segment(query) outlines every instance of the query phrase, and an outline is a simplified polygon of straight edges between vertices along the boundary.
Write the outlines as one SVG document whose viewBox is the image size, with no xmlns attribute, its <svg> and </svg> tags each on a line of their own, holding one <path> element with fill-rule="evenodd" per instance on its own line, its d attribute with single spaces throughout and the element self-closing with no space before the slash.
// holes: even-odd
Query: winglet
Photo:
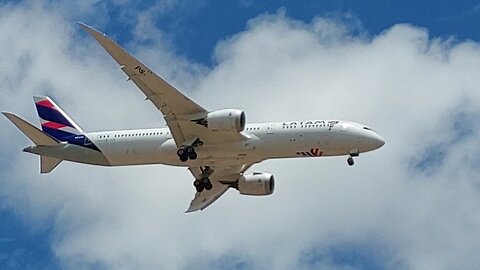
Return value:
<svg viewBox="0 0 480 270">
<path fill-rule="evenodd" d="M 123 65 L 129 65 L 127 64 L 133 65 L 136 61 L 135 59 L 114 41 L 105 34 L 90 26 L 81 22 L 77 23 L 88 33 L 97 40 L 104 49 L 115 59 L 118 64 Z"/>
<path fill-rule="evenodd" d="M 96 38 L 96 36 L 100 36 L 107 37 L 106 34 L 102 33 L 94 28 L 82 22 L 77 22 L 84 30 Z"/>
</svg>

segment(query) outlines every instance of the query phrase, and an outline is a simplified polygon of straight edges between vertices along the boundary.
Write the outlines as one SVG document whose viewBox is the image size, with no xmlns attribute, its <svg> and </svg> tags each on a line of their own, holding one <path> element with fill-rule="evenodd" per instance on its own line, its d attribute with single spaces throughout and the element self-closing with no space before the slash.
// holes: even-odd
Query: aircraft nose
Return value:
<svg viewBox="0 0 480 270">
<path fill-rule="evenodd" d="M 376 132 L 370 129 L 363 128 L 363 135 L 365 139 L 365 142 L 370 146 L 368 147 L 372 150 L 377 149 L 385 145 L 385 140 Z"/>
<path fill-rule="evenodd" d="M 385 141 L 381 136 L 377 134 L 376 139 L 375 137 L 375 141 L 377 148 L 378 148 L 382 147 L 385 143 Z"/>
</svg>

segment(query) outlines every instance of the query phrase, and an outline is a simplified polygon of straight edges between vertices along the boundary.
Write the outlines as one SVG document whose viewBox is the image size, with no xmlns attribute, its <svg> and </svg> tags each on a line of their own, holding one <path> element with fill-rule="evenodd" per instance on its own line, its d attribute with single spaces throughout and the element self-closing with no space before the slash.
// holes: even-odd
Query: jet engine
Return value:
<svg viewBox="0 0 480 270">
<path fill-rule="evenodd" d="M 196 122 L 203 125 L 204 125 L 208 128 L 213 131 L 228 132 L 233 132 L 231 131 L 239 132 L 243 131 L 245 127 L 246 119 L 244 111 L 236 109 L 222 109 L 224 110 L 219 110 L 208 113 L 206 117 L 202 121 Z"/>
<path fill-rule="evenodd" d="M 268 173 L 252 173 L 254 174 L 246 175 L 242 176 L 238 181 L 238 189 L 241 195 L 254 195 L 256 196 L 269 195 L 273 193 L 275 183 L 273 175 Z"/>
</svg>

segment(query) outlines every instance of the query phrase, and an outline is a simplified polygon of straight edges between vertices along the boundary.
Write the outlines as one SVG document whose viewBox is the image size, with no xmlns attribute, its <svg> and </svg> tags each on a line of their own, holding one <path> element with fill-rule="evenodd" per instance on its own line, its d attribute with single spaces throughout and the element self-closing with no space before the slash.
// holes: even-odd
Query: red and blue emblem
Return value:
<svg viewBox="0 0 480 270">
<path fill-rule="evenodd" d="M 318 148 L 311 148 L 310 151 L 299 151 L 295 153 L 298 155 L 299 155 L 311 157 L 318 157 L 322 156 L 323 152 Z"/>
<path fill-rule="evenodd" d="M 90 148 L 95 150 L 99 150 L 84 134 L 83 130 L 58 106 L 48 97 L 38 97 L 34 97 L 35 104 L 40 120 L 43 132 L 60 141 L 66 142 Z"/>
</svg>

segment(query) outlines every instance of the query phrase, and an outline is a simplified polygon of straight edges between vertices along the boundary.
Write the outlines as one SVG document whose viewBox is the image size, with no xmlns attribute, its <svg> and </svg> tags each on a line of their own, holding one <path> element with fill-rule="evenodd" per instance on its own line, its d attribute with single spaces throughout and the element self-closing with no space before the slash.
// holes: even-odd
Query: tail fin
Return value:
<svg viewBox="0 0 480 270">
<path fill-rule="evenodd" d="M 34 96 L 34 100 L 41 123 L 42 129 L 43 131 L 59 141 L 67 141 L 72 136 L 79 135 L 83 134 L 83 130 L 56 104 L 48 97 L 38 96 Z"/>
<path fill-rule="evenodd" d="M 51 137 L 40 130 L 36 127 L 19 117 L 11 113 L 2 112 L 10 121 L 28 137 L 31 141 L 37 145 L 54 146 L 60 144 L 57 140 Z"/>
</svg>

